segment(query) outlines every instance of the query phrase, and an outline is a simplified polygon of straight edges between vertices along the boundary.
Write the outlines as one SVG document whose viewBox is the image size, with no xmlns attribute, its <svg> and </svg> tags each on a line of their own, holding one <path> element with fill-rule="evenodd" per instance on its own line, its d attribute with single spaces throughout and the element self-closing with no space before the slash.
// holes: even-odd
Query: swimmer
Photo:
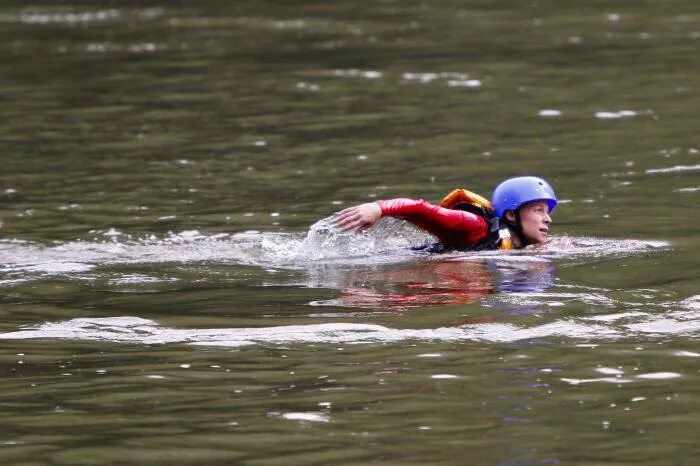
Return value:
<svg viewBox="0 0 700 466">
<path fill-rule="evenodd" d="M 389 216 L 404 219 L 438 238 L 439 242 L 429 249 L 435 252 L 446 250 L 476 250 L 519 249 L 531 245 L 538 245 L 547 242 L 551 220 L 550 215 L 558 203 L 552 187 L 542 178 L 530 176 L 506 179 L 496 187 L 490 203 L 484 198 L 462 189 L 455 190 L 438 205 L 422 200 L 399 198 L 366 203 L 342 210 L 333 219 L 334 224 L 339 230 L 361 232 L 373 225 L 380 217 Z"/>
</svg>

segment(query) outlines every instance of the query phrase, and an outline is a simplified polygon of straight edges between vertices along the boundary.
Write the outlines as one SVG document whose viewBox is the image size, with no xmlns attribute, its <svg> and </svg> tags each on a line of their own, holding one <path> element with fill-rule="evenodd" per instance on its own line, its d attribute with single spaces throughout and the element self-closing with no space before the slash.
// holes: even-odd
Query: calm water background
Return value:
<svg viewBox="0 0 700 466">
<path fill-rule="evenodd" d="M 560 464 L 696 464 L 700 370 L 699 223 L 700 12 L 695 1 L 452 1 L 385 1 L 365 2 L 248 1 L 150 2 L 3 2 L 0 8 L 0 208 L 1 312 L 0 462 L 13 465 L 202 464 L 458 464 L 511 465 Z M 401 225 L 385 224 L 368 237 L 352 238 L 308 226 L 346 205 L 402 195 L 438 200 L 456 185 L 487 194 L 505 176 L 536 172 L 550 179 L 563 202 L 556 211 L 554 246 L 525 254 L 428 256 L 407 252 L 405 245 L 422 239 Z"/>
</svg>

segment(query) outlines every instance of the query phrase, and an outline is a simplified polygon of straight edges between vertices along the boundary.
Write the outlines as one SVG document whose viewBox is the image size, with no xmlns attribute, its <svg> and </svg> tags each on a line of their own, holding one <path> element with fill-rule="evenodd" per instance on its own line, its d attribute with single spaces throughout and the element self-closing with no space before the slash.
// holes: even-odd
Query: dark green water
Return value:
<svg viewBox="0 0 700 466">
<path fill-rule="evenodd" d="M 11 465 L 214 464 L 277 465 L 375 464 L 474 465 L 605 464 L 692 465 L 700 455 L 696 440 L 700 402 L 700 315 L 698 234 L 700 71 L 700 12 L 693 1 L 449 1 L 428 3 L 409 0 L 362 2 L 250 1 L 150 2 L 4 2 L 0 8 L 0 317 L 0 421 L 0 463 Z M 379 198 L 413 196 L 436 201 L 457 185 L 486 194 L 504 177 L 526 173 L 545 175 L 563 201 L 554 213 L 553 242 L 540 250 L 509 254 L 423 256 L 405 247 L 423 241 L 415 231 L 388 221 L 365 237 L 340 236 L 310 225 L 344 206 Z"/>
</svg>

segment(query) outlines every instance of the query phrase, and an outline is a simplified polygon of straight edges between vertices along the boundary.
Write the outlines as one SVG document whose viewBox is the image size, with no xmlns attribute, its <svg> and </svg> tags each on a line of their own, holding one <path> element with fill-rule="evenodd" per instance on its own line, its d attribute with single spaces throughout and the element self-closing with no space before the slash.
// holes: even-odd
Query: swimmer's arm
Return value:
<svg viewBox="0 0 700 466">
<path fill-rule="evenodd" d="M 340 212 L 336 218 L 335 225 L 339 228 L 346 231 L 361 231 L 367 228 L 383 216 L 391 216 L 401 218 L 436 236 L 439 240 L 449 246 L 462 247 L 474 244 L 483 238 L 487 233 L 488 226 L 486 221 L 481 217 L 468 212 L 444 208 L 426 201 L 404 198 L 385 200 L 364 204 L 346 209 Z"/>
</svg>

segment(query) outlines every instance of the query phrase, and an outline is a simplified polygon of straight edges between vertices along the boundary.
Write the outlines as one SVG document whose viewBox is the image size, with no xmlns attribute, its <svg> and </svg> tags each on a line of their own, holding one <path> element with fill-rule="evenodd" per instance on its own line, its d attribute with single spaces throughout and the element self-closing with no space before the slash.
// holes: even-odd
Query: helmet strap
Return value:
<svg viewBox="0 0 700 466">
<path fill-rule="evenodd" d="M 520 212 L 520 208 L 516 209 L 518 210 L 512 211 L 515 217 L 515 221 L 514 222 L 508 219 L 504 216 L 503 221 L 511 231 L 517 238 L 519 244 L 523 247 L 533 244 L 525 236 L 523 232 L 521 221 Z"/>
</svg>

